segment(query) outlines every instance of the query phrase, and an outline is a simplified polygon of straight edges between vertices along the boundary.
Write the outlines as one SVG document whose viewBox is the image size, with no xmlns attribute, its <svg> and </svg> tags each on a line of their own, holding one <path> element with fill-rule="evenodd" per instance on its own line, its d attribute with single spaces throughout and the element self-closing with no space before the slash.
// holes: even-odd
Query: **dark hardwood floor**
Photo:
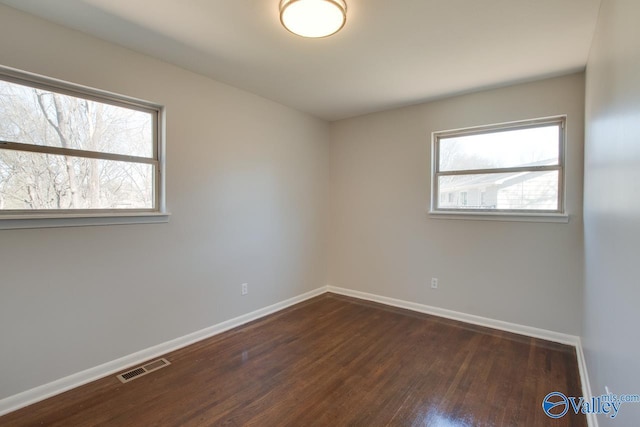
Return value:
<svg viewBox="0 0 640 427">
<path fill-rule="evenodd" d="M 571 413 L 553 421 L 542 412 L 541 401 L 548 392 L 557 391 L 573 396 L 582 396 L 575 351 L 572 347 L 329 294 L 325 294 L 244 326 L 166 355 L 171 365 L 125 384 L 120 383 L 115 376 L 105 378 L 4 416 L 0 420 L 1 426 L 91 426 L 198 426 L 217 425 L 240 426 L 432 426 L 439 427 L 494 426 L 586 426 L 586 418 Z"/>
</svg>

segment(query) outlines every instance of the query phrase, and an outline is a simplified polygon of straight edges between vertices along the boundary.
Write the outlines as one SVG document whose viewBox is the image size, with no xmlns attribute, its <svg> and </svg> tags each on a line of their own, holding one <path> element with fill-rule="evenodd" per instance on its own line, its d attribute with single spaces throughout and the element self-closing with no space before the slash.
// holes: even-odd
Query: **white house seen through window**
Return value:
<svg viewBox="0 0 640 427">
<path fill-rule="evenodd" d="M 433 138 L 432 212 L 445 212 L 544 213 L 563 213 L 564 151 L 564 137 L 565 117 L 534 120 L 508 124 L 434 133 Z"/>
</svg>

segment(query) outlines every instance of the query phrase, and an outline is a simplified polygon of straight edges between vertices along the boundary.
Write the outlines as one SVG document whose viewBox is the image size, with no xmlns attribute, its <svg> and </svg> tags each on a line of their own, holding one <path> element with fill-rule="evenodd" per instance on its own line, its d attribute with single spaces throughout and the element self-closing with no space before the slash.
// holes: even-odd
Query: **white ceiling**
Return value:
<svg viewBox="0 0 640 427">
<path fill-rule="evenodd" d="M 293 35 L 280 26 L 277 0 L 0 0 L 7 5 L 167 61 L 328 120 L 334 120 L 420 102 L 449 95 L 572 72 L 584 69 L 594 31 L 600 0 L 348 0 L 348 22 L 341 32 L 327 39 L 305 39 Z"/>
</svg>

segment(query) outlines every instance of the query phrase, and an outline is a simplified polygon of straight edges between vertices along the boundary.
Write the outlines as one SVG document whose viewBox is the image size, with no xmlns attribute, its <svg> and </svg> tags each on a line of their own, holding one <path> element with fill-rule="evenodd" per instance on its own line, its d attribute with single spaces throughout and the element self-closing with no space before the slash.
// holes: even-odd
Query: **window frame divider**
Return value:
<svg viewBox="0 0 640 427">
<path fill-rule="evenodd" d="M 506 173 L 551 171 L 558 170 L 562 168 L 560 164 L 556 165 L 534 166 L 513 167 L 507 168 L 474 169 L 470 169 L 447 171 L 437 172 L 438 177 L 439 176 L 473 175 L 476 174 L 482 175 L 487 174 L 495 174 Z"/>
<path fill-rule="evenodd" d="M 68 148 L 15 142 L 0 140 L 0 149 L 5 149 L 19 151 L 31 152 L 56 155 L 103 160 L 122 161 L 122 162 L 151 164 L 155 166 L 158 164 L 158 160 L 154 158 L 115 154 L 116 153 L 100 152 Z"/>
</svg>

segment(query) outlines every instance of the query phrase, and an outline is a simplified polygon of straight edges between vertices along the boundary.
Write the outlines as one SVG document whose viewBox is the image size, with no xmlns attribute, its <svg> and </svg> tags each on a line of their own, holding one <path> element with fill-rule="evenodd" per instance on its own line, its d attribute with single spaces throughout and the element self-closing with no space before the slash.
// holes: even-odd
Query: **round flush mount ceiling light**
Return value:
<svg viewBox="0 0 640 427">
<path fill-rule="evenodd" d="M 347 6 L 345 0 L 280 0 L 280 19 L 283 26 L 292 33 L 305 37 L 312 38 L 317 38 L 326 37 L 336 33 L 346 24 L 346 12 Z"/>
</svg>

